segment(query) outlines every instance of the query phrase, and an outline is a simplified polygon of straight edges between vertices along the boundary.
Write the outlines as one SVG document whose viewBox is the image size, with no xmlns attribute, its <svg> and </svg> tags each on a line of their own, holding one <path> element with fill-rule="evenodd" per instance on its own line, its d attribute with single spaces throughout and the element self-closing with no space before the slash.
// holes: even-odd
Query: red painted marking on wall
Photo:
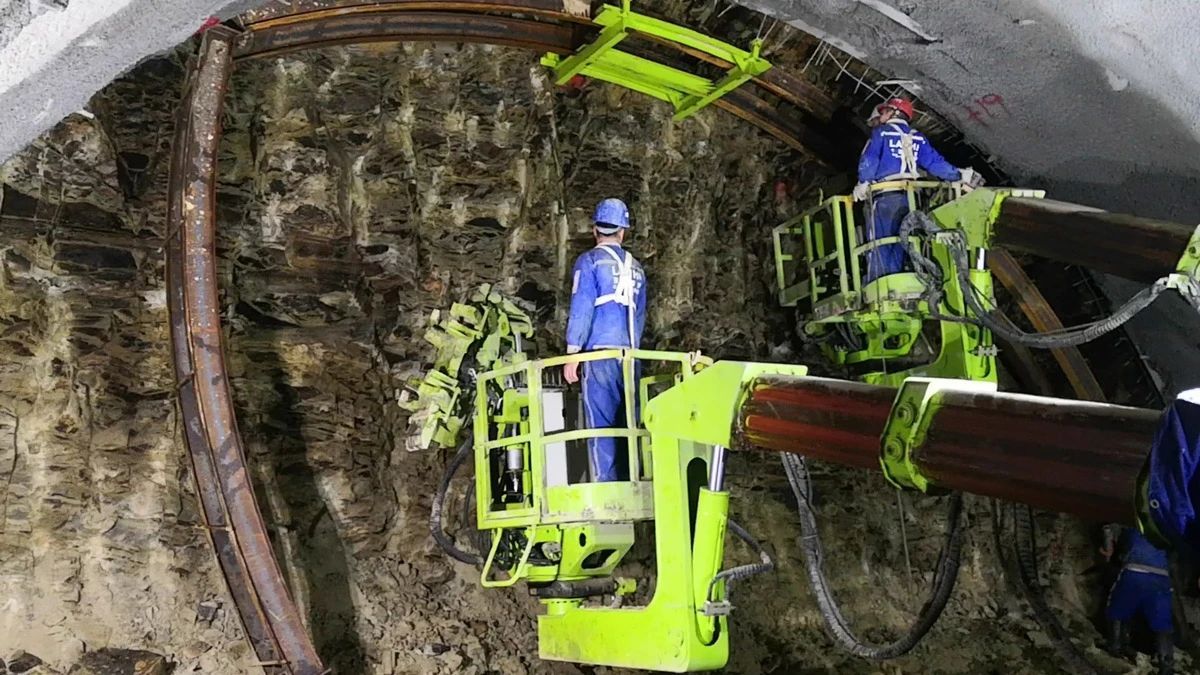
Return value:
<svg viewBox="0 0 1200 675">
<path fill-rule="evenodd" d="M 1002 96 L 996 93 L 989 93 L 975 99 L 962 107 L 969 120 L 985 127 L 989 126 L 988 122 L 1009 117 L 1011 113 Z"/>
</svg>

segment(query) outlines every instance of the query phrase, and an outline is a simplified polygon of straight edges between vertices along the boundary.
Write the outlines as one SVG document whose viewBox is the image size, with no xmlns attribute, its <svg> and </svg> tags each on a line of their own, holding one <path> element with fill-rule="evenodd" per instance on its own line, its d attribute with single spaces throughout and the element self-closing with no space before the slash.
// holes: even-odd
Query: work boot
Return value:
<svg viewBox="0 0 1200 675">
<path fill-rule="evenodd" d="M 1173 634 L 1170 632 L 1160 632 L 1155 634 L 1155 653 L 1158 669 L 1158 675 L 1173 675 L 1174 671 L 1174 645 Z"/>
<path fill-rule="evenodd" d="M 1110 620 L 1107 625 L 1106 639 L 1104 646 L 1105 651 L 1118 658 L 1128 658 L 1130 655 L 1127 645 L 1127 633 L 1125 625 L 1120 621 Z"/>
</svg>

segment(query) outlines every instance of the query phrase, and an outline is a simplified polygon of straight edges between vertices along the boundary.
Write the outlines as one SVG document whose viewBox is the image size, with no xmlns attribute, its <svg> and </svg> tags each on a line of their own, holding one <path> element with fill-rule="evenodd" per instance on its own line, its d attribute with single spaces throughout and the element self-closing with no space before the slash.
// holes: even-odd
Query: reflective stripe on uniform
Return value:
<svg viewBox="0 0 1200 675">
<path fill-rule="evenodd" d="M 1123 566 L 1123 570 L 1126 570 L 1134 572 L 1152 574 L 1166 577 L 1170 575 L 1167 570 L 1161 568 L 1135 563 L 1129 563 Z"/>
</svg>

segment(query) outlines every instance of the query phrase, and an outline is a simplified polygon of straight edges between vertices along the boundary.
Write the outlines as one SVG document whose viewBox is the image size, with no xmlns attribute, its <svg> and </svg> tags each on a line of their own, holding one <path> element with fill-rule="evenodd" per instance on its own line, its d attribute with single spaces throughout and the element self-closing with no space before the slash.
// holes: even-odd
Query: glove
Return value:
<svg viewBox="0 0 1200 675">
<path fill-rule="evenodd" d="M 972 188 L 979 187 L 985 184 L 984 178 L 971 167 L 970 167 L 960 169 L 960 181 Z"/>
<path fill-rule="evenodd" d="M 866 182 L 859 182 L 854 186 L 852 194 L 854 201 L 863 201 L 867 199 L 870 193 L 870 184 Z"/>
</svg>

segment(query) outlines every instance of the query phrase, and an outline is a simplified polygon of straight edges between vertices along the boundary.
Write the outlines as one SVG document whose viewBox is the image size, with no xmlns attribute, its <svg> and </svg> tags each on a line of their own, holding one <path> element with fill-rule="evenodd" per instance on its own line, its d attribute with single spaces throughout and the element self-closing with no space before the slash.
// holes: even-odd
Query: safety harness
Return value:
<svg viewBox="0 0 1200 675">
<path fill-rule="evenodd" d="M 636 287 L 633 273 L 635 260 L 628 251 L 624 251 L 624 258 L 617 254 L 613 247 L 606 245 L 596 247 L 605 252 L 617 263 L 618 271 L 614 292 L 600 296 L 594 302 L 595 307 L 611 303 L 620 304 L 626 306 L 628 336 L 630 348 L 636 348 L 635 331 Z"/>
<path fill-rule="evenodd" d="M 886 126 L 890 128 L 900 136 L 901 164 L 900 171 L 883 177 L 878 181 L 885 181 L 901 179 L 914 179 L 919 177 L 916 157 L 917 153 L 915 132 L 908 125 L 895 122 L 888 122 Z"/>
</svg>

